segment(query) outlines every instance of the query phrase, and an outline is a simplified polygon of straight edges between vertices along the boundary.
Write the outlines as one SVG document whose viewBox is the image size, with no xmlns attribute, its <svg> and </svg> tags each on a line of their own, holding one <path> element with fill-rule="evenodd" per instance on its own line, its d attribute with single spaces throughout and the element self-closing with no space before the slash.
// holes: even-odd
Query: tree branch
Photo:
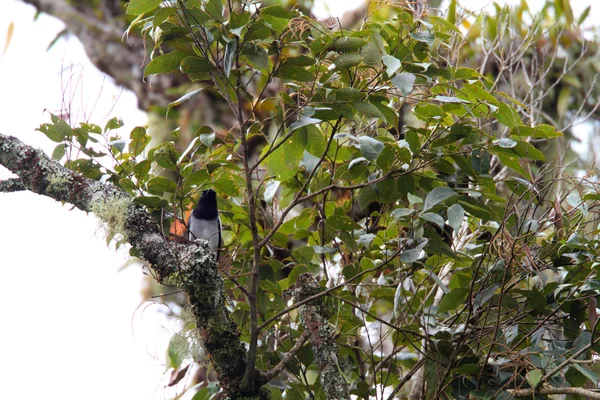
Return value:
<svg viewBox="0 0 600 400">
<path fill-rule="evenodd" d="M 263 377 L 267 380 L 271 380 L 285 368 L 290 361 L 294 358 L 297 353 L 308 339 L 309 335 L 309 331 L 304 331 L 301 335 L 297 340 L 293 347 L 285 355 L 279 363 L 273 368 L 264 374 L 263 373 Z"/>
<path fill-rule="evenodd" d="M 338 361 L 338 347 L 335 341 L 327 316 L 327 311 L 322 303 L 321 299 L 302 305 L 299 309 L 300 318 L 302 323 L 309 333 L 309 340 L 312 346 L 315 362 L 318 368 L 320 375 L 320 381 L 326 394 L 326 399 L 336 399 L 345 400 L 349 398 L 349 391 L 348 386 Z M 320 292 L 319 286 L 310 273 L 304 273 L 298 277 L 297 282 L 296 294 L 297 300 L 301 301 Z"/>
<path fill-rule="evenodd" d="M 20 179 L 14 178 L 10 178 L 5 180 L 0 181 L 0 192 L 14 192 L 27 190 L 25 186 L 23 184 Z"/>
<path fill-rule="evenodd" d="M 534 388 L 506 390 L 513 397 L 519 398 L 520 397 L 532 397 L 537 394 L 542 395 L 557 395 L 561 394 L 572 395 L 578 395 L 588 399 L 600 399 L 600 393 L 586 389 L 582 388 L 572 387 L 546 387 L 535 390 Z"/>
<path fill-rule="evenodd" d="M 140 205 L 136 204 L 128 194 L 109 184 L 104 184 L 84 177 L 77 173 L 62 166 L 42 152 L 27 145 L 16 138 L 0 134 L 0 164 L 16 174 L 26 189 L 62 202 L 67 202 L 84 211 L 94 213 L 106 224 L 107 229 L 122 235 L 137 251 L 141 258 L 149 262 L 159 282 L 168 280 L 186 293 L 204 346 L 219 376 L 219 381 L 226 393 L 233 397 L 240 394 L 242 378 L 246 363 L 245 346 L 240 340 L 236 325 L 230 318 L 225 304 L 224 285 L 215 261 L 205 241 L 184 242 L 167 240 L 163 236 L 155 219 Z M 259 374 L 255 374 L 257 380 L 256 387 L 260 388 L 265 382 Z"/>
</svg>

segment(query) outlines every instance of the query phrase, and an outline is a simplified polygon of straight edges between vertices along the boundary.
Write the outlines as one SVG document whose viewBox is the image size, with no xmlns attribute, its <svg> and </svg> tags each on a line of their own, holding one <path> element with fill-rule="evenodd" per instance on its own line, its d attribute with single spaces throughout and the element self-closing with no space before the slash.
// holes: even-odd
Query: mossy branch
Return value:
<svg viewBox="0 0 600 400">
<path fill-rule="evenodd" d="M 308 338 L 312 346 L 315 363 L 317 364 L 322 385 L 328 400 L 336 400 L 349 399 L 349 388 L 338 361 L 338 347 L 335 341 L 332 330 L 327 317 L 328 313 L 321 298 L 303 305 L 299 308 L 299 312 L 302 324 L 309 333 Z M 296 288 L 296 302 L 317 294 L 320 290 L 319 286 L 310 273 L 305 273 L 297 277 Z"/>
<path fill-rule="evenodd" d="M 244 345 L 240 340 L 237 327 L 231 319 L 225 305 L 224 285 L 215 261 L 205 241 L 172 241 L 163 237 L 155 220 L 142 206 L 135 203 L 129 195 L 110 184 L 105 184 L 86 178 L 51 159 L 43 152 L 26 145 L 17 138 L 0 134 L 0 164 L 16 174 L 21 185 L 29 191 L 52 198 L 57 201 L 68 202 L 83 211 L 95 213 L 106 226 L 108 235 L 116 235 L 131 244 L 142 258 L 149 262 L 159 283 L 168 279 L 186 293 L 205 348 L 218 374 L 221 387 L 233 398 L 262 398 L 260 389 L 256 393 L 242 394 L 240 386 L 246 363 L 246 353 Z M 256 388 L 260 388 L 266 381 L 257 373 Z"/>
</svg>

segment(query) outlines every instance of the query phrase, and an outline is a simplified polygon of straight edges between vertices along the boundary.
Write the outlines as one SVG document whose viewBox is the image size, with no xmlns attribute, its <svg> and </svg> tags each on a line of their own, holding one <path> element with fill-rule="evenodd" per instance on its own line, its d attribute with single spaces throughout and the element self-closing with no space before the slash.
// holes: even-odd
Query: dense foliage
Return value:
<svg viewBox="0 0 600 400">
<path fill-rule="evenodd" d="M 114 183 L 153 213 L 168 241 L 184 233 L 186 217 L 202 189 L 212 187 L 218 192 L 226 257 L 219 262 L 225 284 L 228 309 L 243 342 L 248 343 L 247 365 L 242 384 L 244 395 L 258 395 L 260 388 L 251 387 L 253 367 L 265 372 L 286 361 L 263 389 L 273 398 L 389 398 L 420 394 L 428 398 L 496 398 L 519 394 L 514 390 L 596 386 L 599 378 L 590 361 L 598 347 L 596 297 L 599 293 L 597 205 L 600 193 L 590 174 L 578 179 L 566 175 L 562 165 L 546 158 L 553 141 L 564 140 L 551 115 L 541 112 L 549 103 L 560 117 L 572 119 L 563 86 L 556 99 L 504 88 L 515 76 L 527 82 L 545 71 L 543 62 L 535 74 L 518 75 L 515 66 L 497 58 L 494 68 L 471 68 L 466 60 L 485 34 L 499 37 L 487 54 L 499 54 L 512 10 L 498 8 L 492 28 L 480 17 L 472 25 L 459 14 L 454 0 L 442 18 L 403 5 L 369 5 L 361 28 L 350 31 L 314 19 L 297 10 L 261 2 L 131 0 L 126 11 L 132 17 L 131 30 L 140 29 L 153 50 L 144 74 L 151 83 L 153 74 L 183 74 L 189 77 L 185 95 L 168 106 L 168 117 L 177 116 L 178 108 L 203 91 L 230 108 L 217 127 L 196 120 L 171 132 L 165 140 L 155 141 L 143 126 L 123 135 L 121 119 L 113 119 L 103 128 L 89 122 L 73 128 L 56 116 L 39 129 L 58 144 L 52 156 L 86 177 Z M 193 324 L 187 324 L 172 340 L 167 359 L 177 383 L 189 363 L 205 364 Z M 303 332 L 314 330 L 300 305 L 318 304 L 316 312 L 328 319 L 320 326 L 334 342 L 330 359 L 341 379 L 334 394 L 314 339 Z M 545 35 L 544 18 L 533 22 L 511 56 L 520 57 L 540 40 L 559 40 Z M 207 398 L 220 389 L 217 382 L 199 384 L 195 399 Z M 307 294 L 293 288 L 310 275 L 320 286 Z M 128 239 L 115 229 L 107 238 L 124 244 Z M 599 99 L 587 96 L 586 107 Z M 320 303 L 300 302 L 308 296 Z"/>
</svg>

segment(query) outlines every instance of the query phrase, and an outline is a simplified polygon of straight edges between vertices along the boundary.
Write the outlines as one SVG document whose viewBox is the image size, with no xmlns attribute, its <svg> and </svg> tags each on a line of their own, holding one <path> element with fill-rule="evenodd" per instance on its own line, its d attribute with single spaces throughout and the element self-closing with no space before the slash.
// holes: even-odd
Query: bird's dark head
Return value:
<svg viewBox="0 0 600 400">
<path fill-rule="evenodd" d="M 217 201 L 216 192 L 212 189 L 203 190 L 199 200 L 193 212 L 194 217 L 201 219 L 208 220 L 215 219 L 218 215 Z"/>
</svg>

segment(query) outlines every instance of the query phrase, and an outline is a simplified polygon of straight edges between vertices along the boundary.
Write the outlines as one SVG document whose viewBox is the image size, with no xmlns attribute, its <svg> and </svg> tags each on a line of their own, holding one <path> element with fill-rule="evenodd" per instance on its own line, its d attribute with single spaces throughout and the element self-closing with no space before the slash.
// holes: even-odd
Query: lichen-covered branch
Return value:
<svg viewBox="0 0 600 400">
<path fill-rule="evenodd" d="M 572 387 L 545 387 L 540 389 L 536 390 L 532 388 L 522 389 L 507 390 L 510 396 L 516 398 L 520 398 L 524 397 L 533 398 L 535 394 L 544 395 L 574 395 L 589 399 L 600 399 L 600 393 L 590 390 L 582 388 Z"/>
<path fill-rule="evenodd" d="M 159 281 L 170 280 L 186 293 L 204 345 L 219 376 L 220 384 L 230 396 L 240 398 L 240 383 L 246 366 L 246 351 L 239 337 L 236 326 L 230 318 L 225 305 L 224 286 L 215 261 L 205 242 L 177 242 L 168 240 L 163 237 L 155 220 L 143 207 L 135 203 L 129 195 L 113 186 L 88 179 L 62 166 L 42 152 L 27 145 L 16 138 L 0 134 L 0 164 L 18 176 L 20 182 L 26 189 L 62 202 L 67 202 L 84 211 L 95 213 L 111 233 L 119 235 L 136 249 L 141 258 L 149 262 Z M 257 373 L 256 387 L 260 388 L 266 381 Z M 260 398 L 252 392 L 249 398 Z"/>
<path fill-rule="evenodd" d="M 22 191 L 26 190 L 26 188 L 23 184 L 20 179 L 10 178 L 5 180 L 0 181 L 0 192 L 11 192 Z"/>
<path fill-rule="evenodd" d="M 319 370 L 321 383 L 326 394 L 326 398 L 331 400 L 338 399 L 349 399 L 349 393 L 348 385 L 344 377 L 338 361 L 338 347 L 333 336 L 333 332 L 327 318 L 328 313 L 321 299 L 317 299 L 299 307 L 299 311 L 301 322 L 309 333 L 309 340 L 312 346 L 315 362 Z M 317 294 L 320 290 L 319 286 L 310 273 L 304 273 L 298 277 L 296 284 L 296 302 Z"/>
</svg>

